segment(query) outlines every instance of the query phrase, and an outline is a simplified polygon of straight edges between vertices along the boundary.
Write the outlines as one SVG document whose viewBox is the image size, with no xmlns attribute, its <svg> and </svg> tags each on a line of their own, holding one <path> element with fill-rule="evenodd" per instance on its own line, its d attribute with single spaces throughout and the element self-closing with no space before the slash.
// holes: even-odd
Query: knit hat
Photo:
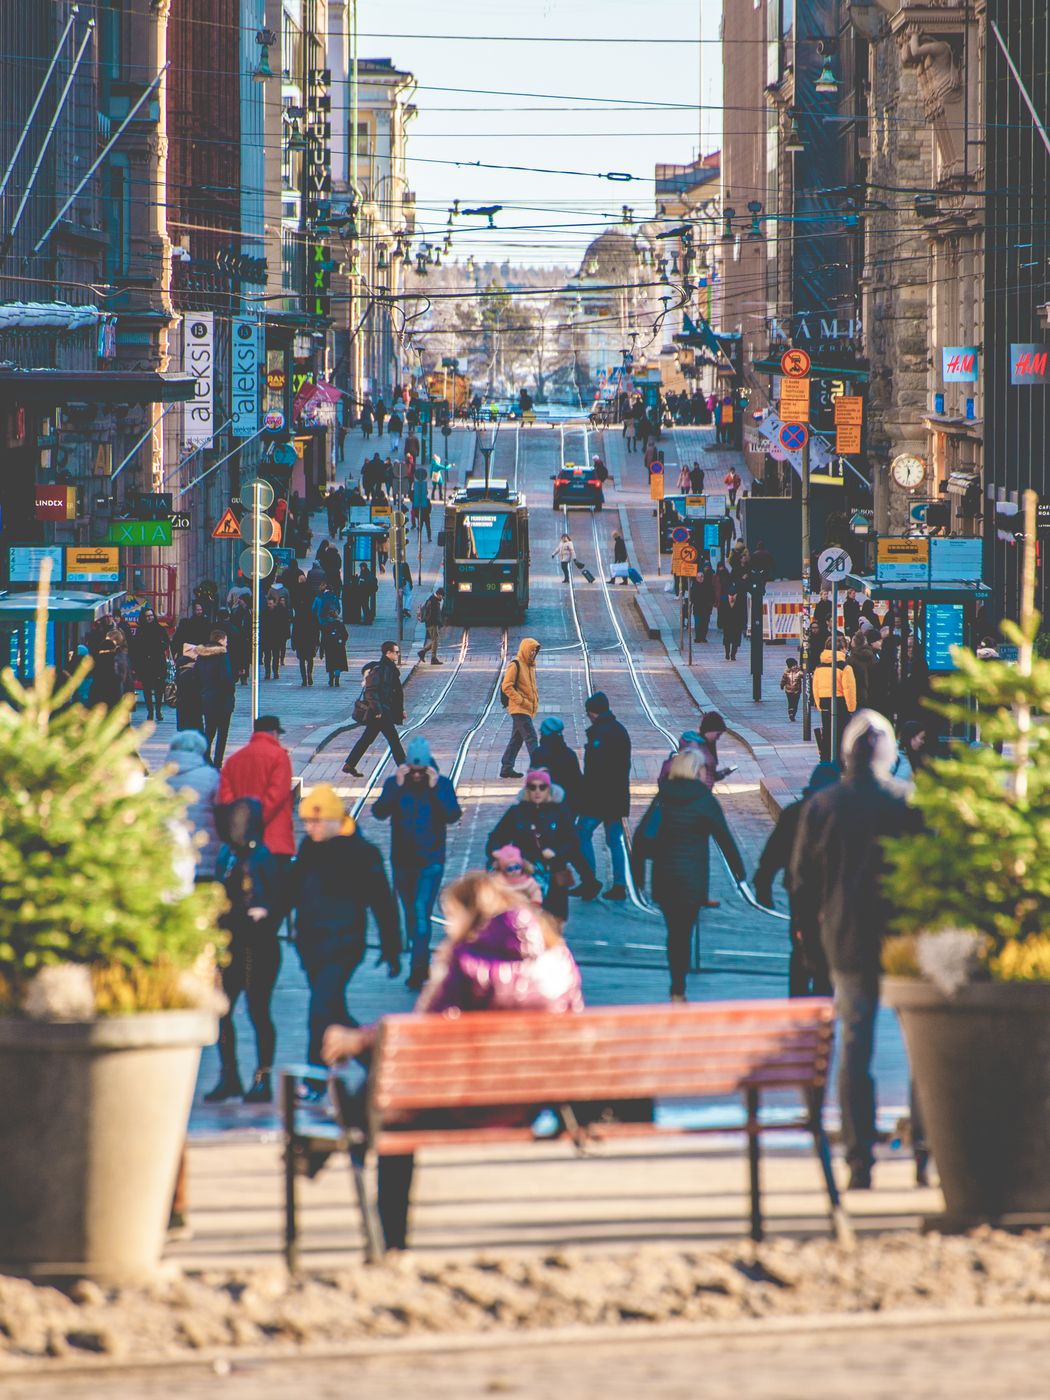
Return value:
<svg viewBox="0 0 1050 1400">
<path fill-rule="evenodd" d="M 609 713 L 610 709 L 610 704 L 608 698 L 604 692 L 597 691 L 585 700 L 585 711 L 592 714 L 601 715 Z"/>
<path fill-rule="evenodd" d="M 558 716 L 548 716 L 540 723 L 540 733 L 545 736 L 557 734 L 562 734 L 564 730 L 564 723 Z"/>
<path fill-rule="evenodd" d="M 546 780 L 548 786 L 554 786 L 549 771 L 545 768 L 534 768 L 529 770 L 526 775 L 526 782 L 534 782 L 542 779 Z"/>
<path fill-rule="evenodd" d="M 332 786 L 320 783 L 302 796 L 299 806 L 299 815 L 302 820 L 314 818 L 324 820 L 341 821 L 348 816 L 343 802 Z"/>
<path fill-rule="evenodd" d="M 679 742 L 679 748 L 682 749 L 691 746 L 700 746 L 705 742 L 701 734 L 693 729 L 682 733 Z"/>
<path fill-rule="evenodd" d="M 409 740 L 406 751 L 407 762 L 410 766 L 421 767 L 435 767 L 434 761 L 428 741 L 421 735 L 416 735 Z"/>
<path fill-rule="evenodd" d="M 492 860 L 497 869 L 502 871 L 511 866 L 522 867 L 523 861 L 520 849 L 512 843 L 492 851 Z"/>
</svg>

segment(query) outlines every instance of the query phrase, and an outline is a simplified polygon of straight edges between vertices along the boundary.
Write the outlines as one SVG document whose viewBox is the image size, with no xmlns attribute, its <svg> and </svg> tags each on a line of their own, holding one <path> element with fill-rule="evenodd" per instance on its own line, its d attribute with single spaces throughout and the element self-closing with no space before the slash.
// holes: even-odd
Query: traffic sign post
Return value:
<svg viewBox="0 0 1050 1400">
<path fill-rule="evenodd" d="M 242 573 L 250 574 L 252 581 L 252 649 L 250 682 L 251 718 L 253 730 L 259 711 L 261 579 L 273 570 L 274 559 L 264 544 L 273 537 L 273 522 L 264 514 L 274 499 L 274 491 L 269 482 L 262 478 L 256 478 L 243 484 L 239 500 L 250 512 L 237 532 L 253 542 L 242 554 L 239 562 Z M 267 534 L 263 520 L 268 521 L 270 528 Z M 226 513 L 232 516 L 232 510 Z"/>
<path fill-rule="evenodd" d="M 840 547 L 828 547 L 818 556 L 818 569 L 822 582 L 831 584 L 831 694 L 828 719 L 829 727 L 828 753 L 832 762 L 838 761 L 838 593 L 840 580 L 852 572 L 852 561 L 848 553 Z"/>
<path fill-rule="evenodd" d="M 809 439 L 809 429 L 804 423 L 784 423 L 780 430 L 778 437 L 781 444 L 788 452 L 800 451 L 807 446 Z"/>
<path fill-rule="evenodd" d="M 656 522 L 657 528 L 656 555 L 658 576 L 662 574 L 661 553 L 661 508 L 660 503 L 664 498 L 665 483 L 664 478 L 664 467 L 662 462 L 658 460 L 653 462 L 650 471 L 650 496 L 652 501 L 656 503 Z"/>
</svg>

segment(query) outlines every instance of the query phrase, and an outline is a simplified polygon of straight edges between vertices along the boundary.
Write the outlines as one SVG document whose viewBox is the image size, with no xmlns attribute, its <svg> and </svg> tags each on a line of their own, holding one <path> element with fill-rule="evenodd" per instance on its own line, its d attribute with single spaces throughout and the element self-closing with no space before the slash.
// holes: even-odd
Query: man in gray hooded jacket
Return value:
<svg viewBox="0 0 1050 1400">
<path fill-rule="evenodd" d="M 890 722 L 873 710 L 860 710 L 849 722 L 842 737 L 842 781 L 811 796 L 802 809 L 791 862 L 791 888 L 801 907 L 814 910 L 821 941 L 833 981 L 841 1039 L 839 1094 L 847 1162 L 851 1171 L 849 1189 L 870 1189 L 876 1134 L 875 1084 L 871 1071 L 879 996 L 881 944 L 894 913 L 882 889 L 885 867 L 882 839 L 918 830 L 920 815 L 906 803 L 905 789 L 890 777 L 898 751 Z"/>
</svg>

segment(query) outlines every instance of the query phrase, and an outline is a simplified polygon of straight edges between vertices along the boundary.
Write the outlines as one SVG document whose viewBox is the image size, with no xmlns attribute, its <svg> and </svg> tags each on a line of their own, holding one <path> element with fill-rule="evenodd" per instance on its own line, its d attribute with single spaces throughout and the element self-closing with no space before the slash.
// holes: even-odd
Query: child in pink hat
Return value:
<svg viewBox="0 0 1050 1400">
<path fill-rule="evenodd" d="M 504 884 L 530 902 L 537 904 L 542 904 L 542 891 L 540 885 L 533 876 L 518 847 L 513 845 L 507 845 L 493 851 L 492 856 L 493 867 Z"/>
</svg>

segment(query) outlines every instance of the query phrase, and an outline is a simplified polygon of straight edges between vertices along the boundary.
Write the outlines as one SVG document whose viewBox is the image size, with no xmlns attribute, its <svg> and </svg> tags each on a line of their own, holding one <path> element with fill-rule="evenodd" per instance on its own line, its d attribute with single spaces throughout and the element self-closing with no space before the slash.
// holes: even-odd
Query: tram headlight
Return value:
<svg viewBox="0 0 1050 1400">
<path fill-rule="evenodd" d="M 514 586 L 513 582 L 500 582 L 500 592 L 505 593 L 512 593 L 514 590 Z"/>
<path fill-rule="evenodd" d="M 464 593 L 468 593 L 472 592 L 472 583 L 461 581 L 457 583 L 457 591 Z"/>
</svg>

